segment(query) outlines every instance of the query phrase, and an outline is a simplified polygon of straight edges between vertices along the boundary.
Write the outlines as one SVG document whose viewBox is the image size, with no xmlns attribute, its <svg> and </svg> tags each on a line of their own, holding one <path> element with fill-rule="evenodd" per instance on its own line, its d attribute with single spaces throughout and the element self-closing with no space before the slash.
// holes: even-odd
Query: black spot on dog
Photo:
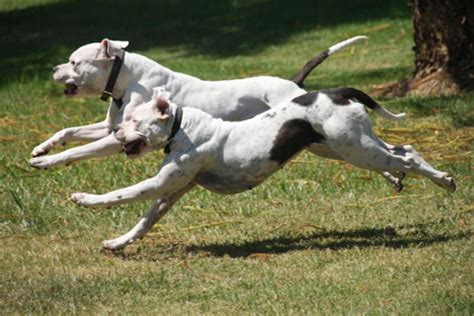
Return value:
<svg viewBox="0 0 474 316">
<path fill-rule="evenodd" d="M 302 106 L 308 106 L 314 103 L 314 102 L 317 98 L 319 92 L 315 91 L 317 92 L 312 92 L 304 94 L 293 99 L 292 102 L 296 103 Z"/>
<path fill-rule="evenodd" d="M 269 112 L 266 113 L 262 116 L 265 118 L 272 118 L 276 116 L 276 112 L 267 113 Z"/>
<path fill-rule="evenodd" d="M 309 122 L 301 119 L 296 119 L 285 122 L 280 129 L 273 143 L 273 146 L 270 152 L 270 159 L 277 162 L 281 165 L 305 147 L 313 143 L 320 143 L 325 141 L 325 137 L 314 130 Z"/>
<path fill-rule="evenodd" d="M 348 105 L 350 104 L 350 100 L 339 94 L 330 93 L 326 93 L 326 94 L 331 100 L 334 104 L 339 105 Z"/>
<path fill-rule="evenodd" d="M 350 100 L 355 100 L 365 105 L 373 110 L 381 106 L 376 102 L 369 96 L 365 93 L 357 89 L 349 87 L 343 87 L 341 88 L 336 88 L 321 90 L 321 92 L 325 93 L 335 104 L 340 105 L 346 105 L 350 104 Z"/>
</svg>

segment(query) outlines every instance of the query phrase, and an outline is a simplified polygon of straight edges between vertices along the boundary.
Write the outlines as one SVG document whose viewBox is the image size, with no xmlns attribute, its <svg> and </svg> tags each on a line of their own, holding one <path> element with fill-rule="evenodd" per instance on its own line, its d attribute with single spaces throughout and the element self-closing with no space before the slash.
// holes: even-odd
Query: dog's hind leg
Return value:
<svg viewBox="0 0 474 316">
<path fill-rule="evenodd" d="M 307 147 L 307 148 L 311 153 L 321 157 L 337 160 L 345 160 L 329 146 L 327 144 L 321 143 L 314 143 Z"/>
<path fill-rule="evenodd" d="M 338 154 L 345 160 L 356 166 L 366 169 L 377 171 L 382 171 L 408 173 L 412 173 L 424 176 L 428 178 L 436 184 L 448 191 L 454 192 L 456 188 L 453 178 L 448 176 L 448 174 L 435 169 L 423 159 L 413 147 L 409 145 L 401 146 L 394 146 L 386 143 L 380 139 L 374 134 L 367 116 L 364 112 L 354 107 L 351 113 L 340 111 L 325 122 L 323 126 L 326 137 L 327 144 L 331 146 L 332 150 Z"/>
<path fill-rule="evenodd" d="M 401 192 L 403 190 L 404 186 L 402 182 L 402 179 L 404 179 L 399 177 L 393 172 L 391 173 L 386 171 L 379 172 L 381 171 L 377 172 L 384 177 L 394 188 L 397 192 Z"/>
<path fill-rule="evenodd" d="M 125 247 L 136 240 L 141 238 L 146 235 L 156 222 L 160 220 L 183 195 L 194 187 L 195 185 L 192 183 L 179 191 L 174 193 L 169 198 L 161 198 L 153 202 L 147 214 L 141 218 L 137 224 L 127 233 L 115 239 L 103 241 L 103 248 L 111 250 L 117 250 Z"/>
<path fill-rule="evenodd" d="M 345 160 L 341 156 L 334 151 L 331 147 L 325 144 L 321 143 L 314 143 L 309 146 L 308 149 L 310 152 L 318 156 L 330 159 L 339 160 Z M 392 174 L 387 171 L 383 171 L 378 173 L 383 176 L 395 189 L 397 192 L 401 192 L 403 189 L 403 185 L 402 180 L 404 177 L 403 173 L 395 172 L 399 174 Z"/>
<path fill-rule="evenodd" d="M 357 166 L 367 169 L 379 171 L 380 170 L 387 170 L 391 172 L 413 173 L 427 177 L 433 182 L 439 186 L 450 192 L 455 192 L 456 186 L 453 178 L 448 176 L 447 172 L 442 172 L 434 168 L 423 159 L 413 147 L 409 145 L 401 146 L 394 146 L 384 143 L 374 135 L 370 137 L 365 137 L 362 146 L 360 141 L 358 146 L 354 146 L 341 151 L 342 155 L 345 155 L 346 160 Z"/>
<path fill-rule="evenodd" d="M 389 145 L 389 151 L 396 157 L 407 163 L 408 163 L 408 172 L 413 172 L 427 177 L 433 182 L 439 186 L 453 193 L 457 189 L 453 178 L 449 176 L 447 172 L 442 172 L 438 170 L 433 167 L 423 159 L 419 153 L 415 150 L 413 146 L 409 145 L 399 146 L 395 146 Z"/>
</svg>

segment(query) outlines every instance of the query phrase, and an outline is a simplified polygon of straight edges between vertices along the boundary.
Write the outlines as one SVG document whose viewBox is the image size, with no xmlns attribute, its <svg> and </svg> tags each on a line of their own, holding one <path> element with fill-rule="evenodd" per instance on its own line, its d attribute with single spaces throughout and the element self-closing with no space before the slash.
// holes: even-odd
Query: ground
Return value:
<svg viewBox="0 0 474 316">
<path fill-rule="evenodd" d="M 412 144 L 431 164 L 455 176 L 459 190 L 450 195 L 426 179 L 407 177 L 404 191 L 398 194 L 377 174 L 304 153 L 262 185 L 244 194 L 222 197 L 198 188 L 184 197 L 167 216 L 142 240 L 120 252 L 101 251 L 100 241 L 126 232 L 148 208 L 146 202 L 105 209 L 88 209 L 74 205 L 68 198 L 75 191 L 101 193 L 134 183 L 155 174 L 164 154 L 157 152 L 134 161 L 118 156 L 42 171 L 32 169 L 26 164 L 33 147 L 61 128 L 102 120 L 107 106 L 98 99 L 68 99 L 62 95 L 62 88 L 51 80 L 50 67 L 64 61 L 77 46 L 107 37 L 131 42 L 129 50 L 143 54 L 171 68 L 206 79 L 238 78 L 267 74 L 289 78 L 311 57 L 337 41 L 359 34 L 369 35 L 369 41 L 345 50 L 319 66 L 306 83 L 308 90 L 348 85 L 371 92 L 382 86 L 410 76 L 413 66 L 411 13 L 403 1 L 362 0 L 353 5 L 346 1 L 200 1 L 115 2 L 111 1 L 5 1 L 0 4 L 0 118 L 0 310 L 1 314 L 76 313 L 188 313 L 347 314 L 358 313 L 473 314 L 473 241 L 473 110 L 474 93 L 461 96 L 380 100 L 391 112 L 408 112 L 407 121 L 394 124 L 371 115 L 376 133 L 393 144 Z"/>
</svg>

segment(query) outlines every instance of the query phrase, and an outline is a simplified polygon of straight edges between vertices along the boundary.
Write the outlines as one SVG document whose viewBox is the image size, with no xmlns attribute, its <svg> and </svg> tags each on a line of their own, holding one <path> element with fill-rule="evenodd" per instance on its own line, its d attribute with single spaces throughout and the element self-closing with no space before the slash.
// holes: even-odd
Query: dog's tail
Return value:
<svg viewBox="0 0 474 316">
<path fill-rule="evenodd" d="M 367 36 L 356 36 L 338 43 L 330 47 L 326 50 L 313 58 L 305 64 L 305 65 L 298 73 L 294 75 L 291 81 L 295 82 L 299 87 L 303 88 L 303 83 L 306 78 L 311 72 L 315 68 L 331 55 L 359 41 L 367 39 Z"/>
<path fill-rule="evenodd" d="M 400 121 L 404 119 L 406 115 L 405 113 L 394 114 L 387 110 L 382 106 L 375 101 L 367 94 L 355 88 L 346 87 L 344 88 L 338 88 L 328 89 L 321 91 L 331 96 L 332 95 L 340 96 L 348 100 L 352 99 L 357 101 L 363 104 L 385 119 L 395 121 Z"/>
</svg>

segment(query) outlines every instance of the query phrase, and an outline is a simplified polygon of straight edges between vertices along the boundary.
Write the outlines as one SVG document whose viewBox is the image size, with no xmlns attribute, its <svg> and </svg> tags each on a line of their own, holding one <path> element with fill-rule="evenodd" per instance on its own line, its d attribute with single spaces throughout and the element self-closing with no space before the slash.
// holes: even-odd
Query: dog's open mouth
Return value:
<svg viewBox="0 0 474 316">
<path fill-rule="evenodd" d="M 144 148 L 146 144 L 144 140 L 143 139 L 140 139 L 133 141 L 126 144 L 122 145 L 122 148 L 126 155 L 129 156 L 135 156 L 141 153 L 142 149 Z"/>
<path fill-rule="evenodd" d="M 78 86 L 74 84 L 66 84 L 66 89 L 64 90 L 64 94 L 68 96 L 72 96 L 76 94 L 77 92 Z"/>
</svg>

